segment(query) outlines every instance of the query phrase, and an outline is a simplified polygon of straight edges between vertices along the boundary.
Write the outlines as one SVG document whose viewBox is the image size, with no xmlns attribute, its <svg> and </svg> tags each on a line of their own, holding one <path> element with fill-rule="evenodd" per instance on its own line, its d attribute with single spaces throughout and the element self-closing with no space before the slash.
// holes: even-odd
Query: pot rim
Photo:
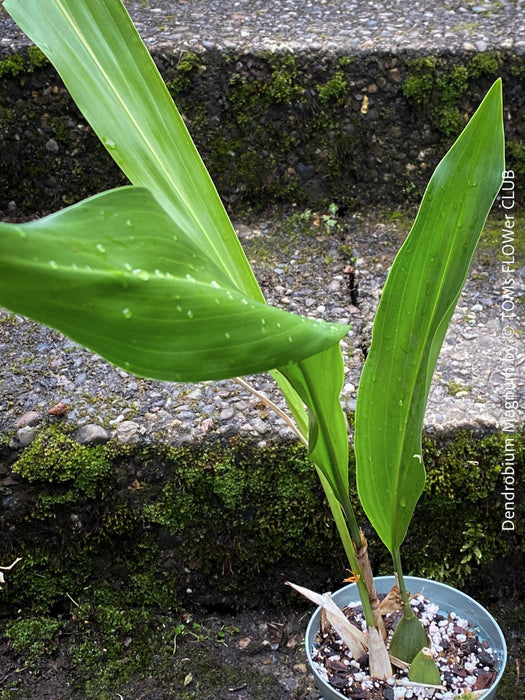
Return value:
<svg viewBox="0 0 525 700">
<path fill-rule="evenodd" d="M 474 616 L 479 612 L 494 629 L 498 644 L 490 643 L 495 654 L 497 675 L 493 683 L 487 691 L 479 700 L 489 700 L 495 697 L 495 692 L 505 670 L 507 658 L 507 648 L 504 636 L 497 622 L 490 612 L 474 599 L 467 594 L 448 584 L 421 577 L 411 576 L 404 576 L 407 587 L 416 586 L 422 586 L 421 592 L 431 598 L 431 594 L 424 591 L 424 584 L 430 584 L 430 588 L 438 588 L 443 591 L 459 597 L 473 610 L 474 618 L 467 621 L 475 630 L 478 626 L 478 619 Z M 312 656 L 310 640 L 315 639 L 319 626 L 319 619 L 322 611 L 319 606 L 311 616 L 305 635 L 305 645 L 308 661 L 316 679 L 316 683 L 332 693 L 336 698 L 347 699 L 324 680 L 317 671 Z M 337 598 L 347 594 L 355 596 L 347 600 L 359 600 L 356 583 L 352 583 L 341 588 L 331 594 Z M 385 582 L 391 587 L 395 581 L 395 577 L 391 575 L 373 577 L 375 584 Z M 455 611 L 452 602 L 450 611 Z M 484 639 L 483 632 L 480 639 Z"/>
</svg>

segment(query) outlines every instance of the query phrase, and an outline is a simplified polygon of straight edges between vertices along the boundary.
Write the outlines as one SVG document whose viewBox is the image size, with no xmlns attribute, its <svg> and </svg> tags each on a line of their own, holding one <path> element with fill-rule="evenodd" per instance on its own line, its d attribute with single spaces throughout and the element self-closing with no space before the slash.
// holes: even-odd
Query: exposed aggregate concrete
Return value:
<svg viewBox="0 0 525 700">
<path fill-rule="evenodd" d="M 391 51 L 406 49 L 434 52 L 444 49 L 455 51 L 481 51 L 512 48 L 518 52 L 525 51 L 525 20 L 522 0 L 482 1 L 458 2 L 454 0 L 430 3 L 418 0 L 392 0 L 388 2 L 370 2 L 365 0 L 232 0 L 125 0 L 125 4 L 149 48 L 211 49 L 288 50 L 321 49 Z M 9 19 L 2 19 L 0 26 L 1 44 L 18 48 L 28 42 Z"/>
<path fill-rule="evenodd" d="M 176 445 L 207 436 L 241 434 L 263 443 L 278 436 L 284 438 L 291 434 L 284 421 L 267 410 L 257 398 L 232 381 L 185 386 L 141 380 L 115 368 L 56 333 L 0 310 L 0 348 L 3 360 L 0 370 L 0 431 L 9 435 L 13 447 L 30 445 L 43 420 L 65 420 L 77 427 L 77 439 L 85 444 L 115 437 L 126 444 L 160 439 Z M 521 0 L 492 3 L 448 3 L 281 0 L 269 3 L 252 0 L 222 2 L 157 0 L 152 2 L 126 0 L 126 4 L 147 47 L 158 56 L 179 51 L 235 51 L 248 54 L 263 51 L 304 51 L 373 54 L 409 51 L 420 54 L 446 52 L 472 53 L 496 50 L 524 53 L 525 20 Z M 372 217 L 352 216 L 345 223 L 347 230 L 341 241 L 325 237 L 314 245 L 312 238 L 288 242 L 276 239 L 274 220 L 238 225 L 238 232 L 249 250 L 270 245 L 273 254 L 254 259 L 257 273 L 269 302 L 295 312 L 353 324 L 344 346 L 347 373 L 342 398 L 348 411 L 354 411 L 359 377 L 369 341 L 373 317 L 389 265 L 404 236 L 393 224 L 377 223 Z M 442 350 L 429 401 L 425 427 L 431 432 L 452 431 L 461 427 L 489 429 L 501 427 L 504 416 L 502 359 L 503 346 L 501 309 L 503 277 L 493 249 L 491 265 L 482 265 L 463 293 Z M 28 41 L 0 7 L 0 45 L 16 52 L 28 45 Z M 251 384 L 284 408 L 284 403 L 269 375 L 249 379 Z M 340 251 L 340 242 L 355 249 L 358 291 L 349 289 L 348 260 Z M 54 159 L 60 159 L 61 148 L 50 127 L 44 127 L 45 149 Z M 301 179 L 309 180 L 313 166 L 298 161 L 293 168 Z M 17 201 L 10 201 L 3 218 L 25 216 Z M 515 353 L 515 371 L 519 373 L 524 357 L 521 347 Z M 393 59 L 389 79 L 393 84 L 401 78 Z M 518 300 L 523 283 L 518 264 L 515 296 Z M 64 411 L 47 412 L 62 401 L 66 404 Z M 372 85 L 363 89 L 373 97 Z"/>
<path fill-rule="evenodd" d="M 233 380 L 186 385 L 142 380 L 114 367 L 59 334 L 0 309 L 0 432 L 10 435 L 12 447 L 29 445 L 43 421 L 67 421 L 77 428 L 77 439 L 84 443 L 103 441 L 114 435 L 121 443 L 147 443 L 160 439 L 175 446 L 206 437 L 240 435 L 261 443 L 293 435 L 283 420 Z M 342 398 L 347 411 L 355 410 L 357 387 L 370 336 L 373 318 L 389 266 L 406 232 L 394 224 L 367 220 L 352 214 L 338 235 L 287 234 L 271 233 L 279 228 L 278 222 L 265 221 L 236 226 L 269 302 L 293 312 L 353 325 L 343 344 L 346 360 L 346 374 Z M 521 373 L 525 357 L 519 337 L 506 340 L 502 335 L 501 301 L 503 280 L 497 260 L 498 250 L 483 247 L 458 304 L 441 353 L 430 394 L 425 424 L 428 432 L 450 432 L 464 427 L 483 431 L 501 428 L 505 416 L 503 352 L 510 345 L 515 355 L 517 377 Z M 285 410 L 285 403 L 269 374 L 248 378 L 249 383 Z M 356 283 L 351 291 L 348 258 L 342 253 L 350 247 L 355 252 Z M 520 297 L 525 269 L 517 270 L 516 298 Z M 516 304 L 515 327 L 519 333 L 521 306 Z M 515 392 L 518 401 L 523 387 Z"/>
</svg>

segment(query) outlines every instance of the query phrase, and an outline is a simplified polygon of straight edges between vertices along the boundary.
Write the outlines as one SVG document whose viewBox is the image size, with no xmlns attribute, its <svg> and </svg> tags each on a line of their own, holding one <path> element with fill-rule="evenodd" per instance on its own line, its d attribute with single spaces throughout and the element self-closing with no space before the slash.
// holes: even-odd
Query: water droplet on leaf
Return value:
<svg viewBox="0 0 525 700">
<path fill-rule="evenodd" d="M 132 273 L 140 279 L 140 280 L 145 281 L 149 281 L 150 279 L 150 274 L 146 271 L 138 268 L 132 270 Z"/>
</svg>

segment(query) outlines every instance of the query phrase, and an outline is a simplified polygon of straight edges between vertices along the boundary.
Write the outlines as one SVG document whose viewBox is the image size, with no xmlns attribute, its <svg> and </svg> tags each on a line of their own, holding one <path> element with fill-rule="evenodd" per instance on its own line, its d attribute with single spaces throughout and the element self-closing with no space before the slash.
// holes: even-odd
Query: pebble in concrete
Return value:
<svg viewBox="0 0 525 700">
<path fill-rule="evenodd" d="M 101 426 L 97 424 L 88 424 L 80 427 L 76 432 L 75 436 L 78 443 L 86 445 L 89 444 L 98 444 L 106 442 L 109 440 L 109 433 Z"/>
</svg>

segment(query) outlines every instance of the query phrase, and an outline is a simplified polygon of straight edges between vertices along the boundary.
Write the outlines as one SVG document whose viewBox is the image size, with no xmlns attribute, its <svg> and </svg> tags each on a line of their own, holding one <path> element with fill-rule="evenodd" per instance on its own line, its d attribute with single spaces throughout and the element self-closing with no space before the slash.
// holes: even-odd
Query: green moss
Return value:
<svg viewBox="0 0 525 700">
<path fill-rule="evenodd" d="M 91 499 L 100 491 L 102 483 L 111 470 L 111 465 L 106 456 L 106 446 L 98 446 L 88 449 L 80 445 L 74 440 L 57 428 L 50 427 L 38 434 L 29 448 L 25 450 L 13 467 L 13 472 L 20 475 L 29 482 L 38 482 L 50 484 L 67 484 Z"/>
<path fill-rule="evenodd" d="M 35 536 L 32 542 L 25 543 L 17 549 L 21 561 L 10 574 L 6 589 L 7 594 L 2 602 L 3 615 L 8 611 L 12 612 L 15 607 L 21 611 L 44 615 L 49 614 L 53 606 L 69 594 L 75 595 L 88 581 L 90 569 L 86 555 L 83 551 L 78 559 L 72 552 L 68 552 L 66 547 L 54 537 L 47 544 L 42 544 Z"/>
<path fill-rule="evenodd" d="M 21 73 L 24 69 L 24 61 L 22 56 L 18 54 L 13 54 L 8 56 L 0 61 L 0 76 L 10 75 L 15 76 Z"/>
<path fill-rule="evenodd" d="M 473 56 L 468 65 L 468 73 L 470 77 L 475 78 L 488 75 L 489 76 L 496 75 L 500 68 L 501 62 L 501 57 L 499 53 L 495 52 L 488 52 L 486 53 L 480 53 Z"/>
<path fill-rule="evenodd" d="M 447 387 L 447 391 L 450 395 L 454 396 L 463 391 L 470 391 L 473 387 L 470 385 L 461 385 L 454 381 L 450 381 Z"/>
<path fill-rule="evenodd" d="M 18 654 L 23 654 L 27 665 L 31 665 L 35 663 L 43 656 L 49 656 L 57 649 L 57 635 L 63 626 L 59 620 L 44 616 L 32 618 L 11 620 L 6 623 L 5 636 L 10 640 L 14 652 Z"/>
<path fill-rule="evenodd" d="M 525 62 L 522 57 L 513 56 L 514 60 L 511 63 L 509 69 L 510 74 L 515 77 L 525 77 Z"/>
<path fill-rule="evenodd" d="M 477 438 L 470 432 L 459 432 L 452 441 L 437 442 L 428 438 L 424 442 L 424 460 L 427 472 L 427 481 L 406 541 L 403 547 L 407 571 L 450 583 L 460 588 L 470 582 L 475 573 L 492 562 L 497 551 L 499 557 L 510 556 L 515 546 L 511 540 L 502 536 L 500 525 L 504 511 L 500 485 L 501 464 L 505 453 L 505 434 L 501 433 Z M 522 464 L 525 457 L 525 433 L 515 436 L 516 464 Z M 518 531 L 524 524 L 517 523 Z"/>
<path fill-rule="evenodd" d="M 177 74 L 175 78 L 166 82 L 167 87 L 173 96 L 175 97 L 189 89 L 194 78 L 199 72 L 202 66 L 202 58 L 196 53 L 189 51 L 183 54 L 177 64 L 176 69 Z"/>
<path fill-rule="evenodd" d="M 521 140 L 508 140 L 506 143 L 506 160 L 508 168 L 513 170 L 515 174 L 521 176 L 525 175 L 525 143 Z"/>
<path fill-rule="evenodd" d="M 477 54 L 464 63 L 456 62 L 433 56 L 421 57 L 407 61 L 407 75 L 402 86 L 403 93 L 411 105 L 419 111 L 429 114 L 434 127 L 449 141 L 457 136 L 465 125 L 465 109 L 462 100 L 467 92 L 471 93 L 471 88 L 473 81 L 483 77 L 496 76 L 501 66 L 501 55 L 496 52 L 488 52 Z"/>
<path fill-rule="evenodd" d="M 349 56 L 345 55 L 338 58 L 338 64 L 341 68 L 345 68 L 351 65 L 355 62 L 355 57 L 353 56 Z"/>
<path fill-rule="evenodd" d="M 15 77 L 26 72 L 31 72 L 47 64 L 48 60 L 43 52 L 37 46 L 30 46 L 25 54 L 14 53 L 0 60 L 0 76 L 5 76 L 9 75 Z"/>
<path fill-rule="evenodd" d="M 292 55 L 266 54 L 261 57 L 262 62 L 267 62 L 270 70 L 269 75 L 264 77 L 249 77 L 236 73 L 231 76 L 229 98 L 230 102 L 239 108 L 255 108 L 257 112 L 261 112 L 265 107 L 282 103 L 287 104 L 302 98 L 303 89 L 299 82 L 296 61 Z"/>
<path fill-rule="evenodd" d="M 162 526 L 172 534 L 181 536 L 180 548 L 182 552 L 199 560 L 207 573 L 232 569 L 238 572 L 254 572 L 286 560 L 290 563 L 298 562 L 305 557 L 320 557 L 327 540 L 323 537 L 317 541 L 305 541 L 304 532 L 319 516 L 319 489 L 315 474 L 307 460 L 304 449 L 292 445 L 284 451 L 271 447 L 260 453 L 245 445 L 229 450 L 227 454 L 206 452 L 193 467 L 189 452 L 176 451 L 171 453 L 175 468 L 175 478 L 163 488 L 161 496 L 142 510 L 145 520 Z"/>
<path fill-rule="evenodd" d="M 438 58 L 431 56 L 414 59 L 407 64 L 408 74 L 407 78 L 403 82 L 402 90 L 405 97 L 413 104 L 419 106 L 424 105 L 433 92 L 436 81 L 436 72 L 438 64 Z"/>
<path fill-rule="evenodd" d="M 348 91 L 348 86 L 343 71 L 337 71 L 326 83 L 316 86 L 318 93 L 320 103 L 324 106 L 332 102 L 340 105 L 344 104 Z"/>
<path fill-rule="evenodd" d="M 24 514 L 28 539 L 4 556 L 23 556 L 9 577 L 8 599 L 14 605 L 44 614 L 52 604 L 70 594 L 74 599 L 92 586 L 99 604 L 127 604 L 170 607 L 187 584 L 180 562 L 191 561 L 194 574 L 213 580 L 219 596 L 232 593 L 239 601 L 259 590 L 259 575 L 264 571 L 268 583 L 276 573 L 299 568 L 306 581 L 319 564 L 336 574 L 344 569 L 344 558 L 316 476 L 301 446 L 274 446 L 260 450 L 243 443 L 220 447 L 169 449 L 163 452 L 110 445 L 101 456 L 91 448 L 76 446 L 85 454 L 81 458 L 66 435 L 51 440 L 52 450 L 42 438 L 17 468 L 35 487 L 31 509 Z M 494 524 L 502 513 L 498 485 L 503 448 L 502 436 L 490 435 L 478 440 L 470 433 L 459 433 L 452 442 L 425 441 L 427 483 L 404 548 L 405 566 L 411 572 L 461 584 L 491 562 L 496 551 L 505 556 L 507 546 Z M 370 545 L 378 572 L 390 572 L 390 561 L 382 545 L 370 533 Z M 115 478 L 134 463 L 141 465 L 142 480 Z M 168 566 L 162 550 L 176 551 L 177 566 Z M 522 463 L 525 441 L 521 435 L 517 440 L 517 461 Z M 462 527 L 449 531 L 450 522 L 461 522 Z M 273 596 L 272 586 L 268 585 L 266 593 Z M 276 575 L 275 590 L 281 587 Z"/>
<path fill-rule="evenodd" d="M 272 53 L 268 55 L 268 60 L 271 70 L 271 78 L 267 86 L 267 93 L 268 99 L 276 104 L 284 103 L 288 104 L 301 99 L 304 91 L 298 80 L 298 72 L 296 58 L 290 54 L 281 55 Z"/>
<path fill-rule="evenodd" d="M 404 82 L 399 86 L 389 77 L 390 57 L 368 56 L 361 60 L 353 56 L 325 55 L 313 58 L 305 54 L 261 52 L 248 58 L 241 54 L 182 52 L 179 60 L 165 61 L 167 83 L 227 205 L 237 211 L 250 207 L 260 210 L 279 201 L 317 207 L 327 200 L 347 205 L 409 196 L 414 201 L 424 189 L 429 169 L 457 134 L 495 76 L 503 76 L 507 106 L 513 118 L 508 122 L 509 160 L 514 158 L 518 172 L 525 168 L 520 129 L 523 114 L 517 109 L 513 76 L 521 76 L 525 71 L 523 57 L 490 51 L 470 56 L 429 56 L 407 61 L 398 57 L 397 69 Z M 72 204 L 87 195 L 126 183 L 115 165 L 87 130 L 81 133 L 71 126 L 78 116 L 62 89 L 46 96 L 45 105 L 38 99 L 15 99 L 23 82 L 32 82 L 30 72 L 46 66 L 46 58 L 35 48 L 26 53 L 4 59 L 1 69 L 15 89 L 6 91 L 6 99 L 0 113 L 0 128 L 5 136 L 4 171 L 0 184 L 5 204 L 14 199 L 18 206 L 39 211 L 49 206 L 49 190 L 56 186 L 58 204 Z M 358 92 L 373 82 L 381 87 L 384 79 L 389 88 L 369 95 L 371 106 L 368 114 L 361 114 L 351 86 Z M 45 139 L 30 138 L 49 125 L 61 147 L 60 159 L 45 150 Z M 418 143 L 424 143 L 425 161 L 418 160 Z M 22 179 L 16 164 L 28 163 Z M 397 100 L 397 92 L 402 88 L 406 100 Z M 405 143 L 398 159 L 399 138 Z M 53 80 L 51 69 L 46 69 L 46 79 Z M 390 163 L 387 173 L 381 164 Z"/>
<path fill-rule="evenodd" d="M 46 66 L 49 62 L 46 56 L 39 47 L 35 46 L 30 46 L 27 50 L 28 65 L 27 69 L 31 71 Z"/>
<path fill-rule="evenodd" d="M 403 84 L 403 94 L 412 104 L 420 108 L 430 109 L 433 120 L 438 130 L 446 137 L 453 137 L 459 133 L 464 123 L 458 104 L 458 100 L 467 89 L 469 73 L 466 67 L 462 64 L 445 67 L 442 60 L 432 57 L 414 59 L 407 64 L 408 76 Z"/>
<path fill-rule="evenodd" d="M 67 686 L 87 700 L 111 700 L 119 695 L 133 697 L 158 693 L 160 689 L 169 689 L 170 697 L 214 699 L 226 688 L 249 683 L 252 698 L 260 700 L 274 696 L 280 685 L 269 675 L 263 675 L 248 668 L 234 668 L 227 662 L 218 663 L 217 647 L 226 647 L 237 643 L 238 629 L 233 625 L 223 623 L 219 620 L 210 620 L 205 623 L 194 621 L 186 614 L 184 622 L 169 613 L 153 614 L 145 609 L 122 609 L 116 606 L 82 603 L 72 604 L 70 613 L 60 622 L 46 617 L 22 619 L 10 625 L 9 638 L 13 640 L 23 668 L 26 672 L 10 679 L 11 694 L 6 690 L 0 696 L 4 700 L 20 696 L 25 690 L 24 682 L 28 675 L 38 675 L 41 667 L 40 661 L 54 651 L 58 634 L 63 634 L 67 643 L 61 645 L 61 667 L 68 665 Z"/>
<path fill-rule="evenodd" d="M 218 688 L 236 685 L 239 670 L 217 668 L 208 645 L 235 643 L 235 629 L 197 625 L 174 612 L 181 607 L 181 590 L 195 588 L 192 598 L 208 584 L 214 601 L 234 600 L 239 605 L 273 597 L 292 567 L 305 585 L 338 587 L 346 564 L 318 482 L 302 446 L 281 444 L 261 449 L 236 441 L 228 444 L 163 449 L 109 444 L 104 454 L 112 472 L 103 476 L 104 488 L 98 499 L 54 502 L 56 520 L 41 521 L 37 513 L 25 524 L 27 541 L 16 544 L 16 553 L 23 559 L 9 574 L 3 594 L 3 614 L 21 611 L 6 629 L 23 668 L 38 674 L 39 660 L 50 657 L 61 634 L 67 641 L 67 659 L 74 671 L 68 681 L 88 699 L 130 694 L 137 678 L 143 678 L 143 668 L 182 699 L 187 692 L 212 699 Z M 442 441 L 426 437 L 424 444 L 427 484 L 403 549 L 406 572 L 447 581 L 460 588 L 484 579 L 496 552 L 501 561 L 519 554 L 516 541 L 503 537 L 497 524 L 500 514 L 500 475 L 505 436 L 462 433 Z M 36 494 L 43 486 L 42 475 L 49 471 L 47 487 L 59 491 L 68 483 L 58 479 L 56 450 L 42 447 L 33 452 L 33 459 L 50 460 L 29 471 Z M 65 454 L 63 468 L 76 484 L 79 465 L 86 463 L 71 448 L 69 436 L 59 433 L 46 439 Z M 369 531 L 362 513 L 357 517 L 366 527 L 376 573 L 391 573 L 391 565 L 387 551 Z M 272 682 L 252 676 L 261 698 L 271 695 Z M 516 436 L 516 468 L 524 462 L 525 435 Z M 187 682 L 188 667 L 180 661 L 190 657 L 194 680 Z M 9 685 L 24 693 L 22 674 Z M 19 536 L 20 524 L 10 531 L 10 537 Z M 88 456 L 93 448 L 78 446 Z M 134 482 L 140 465 L 140 482 Z"/>
</svg>

